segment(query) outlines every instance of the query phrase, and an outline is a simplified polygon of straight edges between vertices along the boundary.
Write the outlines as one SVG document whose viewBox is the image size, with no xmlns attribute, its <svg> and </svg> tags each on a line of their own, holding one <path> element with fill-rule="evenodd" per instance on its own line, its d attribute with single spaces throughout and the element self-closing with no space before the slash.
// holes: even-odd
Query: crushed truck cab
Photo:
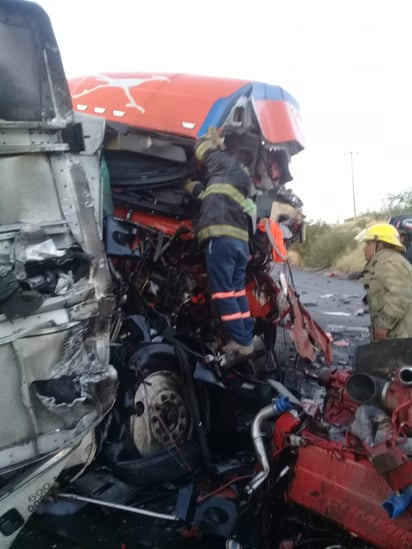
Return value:
<svg viewBox="0 0 412 549">
<path fill-rule="evenodd" d="M 101 235 L 102 212 L 101 207 L 99 149 L 103 134 L 100 120 L 91 121 L 87 129 L 76 122 L 58 48 L 46 13 L 36 4 L 11 1 L 0 3 L 1 66 L 0 143 L 0 361 L 1 368 L 0 413 L 2 419 L 0 427 L 0 547 L 7 547 L 31 513 L 35 510 L 55 479 L 64 467 L 82 463 L 92 458 L 95 446 L 93 430 L 112 406 L 116 397 L 117 373 L 109 364 L 109 329 L 112 305 L 111 283 Z"/>
</svg>

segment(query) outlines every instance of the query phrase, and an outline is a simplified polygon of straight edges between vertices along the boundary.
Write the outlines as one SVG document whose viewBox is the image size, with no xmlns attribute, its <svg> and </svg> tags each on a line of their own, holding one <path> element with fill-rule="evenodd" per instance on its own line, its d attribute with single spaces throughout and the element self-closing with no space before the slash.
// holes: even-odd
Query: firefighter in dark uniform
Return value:
<svg viewBox="0 0 412 549">
<path fill-rule="evenodd" d="M 199 197 L 201 201 L 200 211 L 195 226 L 197 238 L 205 253 L 209 289 L 226 332 L 230 341 L 224 346 L 223 351 L 247 355 L 253 352 L 252 342 L 254 321 L 251 317 L 245 286 L 246 269 L 249 257 L 249 234 L 255 221 L 256 207 L 249 197 L 250 189 L 250 178 L 246 166 L 242 164 L 242 152 L 231 156 L 224 148 L 223 141 L 219 136 L 216 129 L 211 128 L 204 138 L 199 139 L 195 147 L 195 158 L 206 168 L 208 179 Z"/>
<path fill-rule="evenodd" d="M 394 216 L 387 221 L 397 229 L 400 236 L 400 240 L 405 247 L 405 251 L 404 255 L 409 262 L 412 263 L 412 215 L 400 215 Z"/>
</svg>

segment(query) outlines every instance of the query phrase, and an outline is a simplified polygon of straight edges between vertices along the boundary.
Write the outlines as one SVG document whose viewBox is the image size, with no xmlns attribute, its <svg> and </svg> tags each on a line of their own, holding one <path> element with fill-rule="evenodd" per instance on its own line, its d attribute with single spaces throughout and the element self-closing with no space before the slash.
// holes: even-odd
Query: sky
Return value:
<svg viewBox="0 0 412 549">
<path fill-rule="evenodd" d="M 306 143 L 305 150 L 292 158 L 290 169 L 295 179 L 287 185 L 304 201 L 304 212 L 309 220 L 322 220 L 334 223 L 364 212 L 380 209 L 388 195 L 410 190 L 412 184 L 409 171 L 412 124 L 412 80 L 410 66 L 412 35 L 410 31 L 409 0 L 217 0 L 204 1 L 183 0 L 38 0 L 50 16 L 68 77 L 111 71 L 178 72 L 256 80 L 282 86 L 299 102 Z"/>
</svg>

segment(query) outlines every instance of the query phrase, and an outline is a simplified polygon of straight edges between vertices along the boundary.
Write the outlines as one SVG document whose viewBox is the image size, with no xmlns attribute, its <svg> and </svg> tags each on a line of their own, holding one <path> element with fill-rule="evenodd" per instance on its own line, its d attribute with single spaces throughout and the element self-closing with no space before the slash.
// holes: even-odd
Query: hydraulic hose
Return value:
<svg viewBox="0 0 412 549">
<path fill-rule="evenodd" d="M 388 515 L 390 519 L 394 519 L 400 516 L 407 509 L 410 504 L 412 500 L 412 485 L 409 485 L 401 491 L 393 493 L 389 498 L 382 503 L 382 508 L 387 511 Z"/>
</svg>

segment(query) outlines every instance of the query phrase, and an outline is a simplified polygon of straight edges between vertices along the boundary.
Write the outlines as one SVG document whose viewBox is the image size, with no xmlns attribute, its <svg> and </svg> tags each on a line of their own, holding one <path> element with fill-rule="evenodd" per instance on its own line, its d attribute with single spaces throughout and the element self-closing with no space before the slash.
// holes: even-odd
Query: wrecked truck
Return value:
<svg viewBox="0 0 412 549">
<path fill-rule="evenodd" d="M 367 392 L 369 380 L 332 368 L 317 376 L 326 390 L 323 407 L 302 400 L 299 386 L 289 382 L 288 371 L 315 361 L 332 364 L 331 341 L 300 303 L 287 263 L 274 263 L 270 223 L 278 224 L 289 243 L 303 238 L 302 201 L 284 185 L 290 181 L 289 160 L 303 148 L 297 102 L 281 88 L 255 82 L 179 75 L 128 73 L 95 75 L 66 81 L 54 35 L 45 12 L 34 4 L 7 0 L 0 4 L 3 74 L 1 112 L 0 299 L 2 386 L 0 537 L 2 547 L 9 547 L 32 513 L 54 525 L 58 517 L 73 517 L 75 525 L 87 507 L 137 514 L 161 525 L 169 524 L 181 538 L 215 536 L 229 547 L 273 547 L 283 542 L 301 547 L 308 538 L 308 516 L 289 513 L 293 503 L 343 527 L 342 533 L 322 523 L 319 531 L 349 547 L 371 543 L 379 547 L 410 546 L 408 505 L 399 512 L 399 500 L 408 503 L 409 448 L 404 439 L 408 432 L 404 424 L 409 392 L 398 385 L 410 381 L 408 368 L 394 387 L 399 397 L 388 409 L 377 389 Z M 207 178 L 194 160 L 193 144 L 210 127 L 218 127 L 229 151 L 246 150 L 252 155 L 251 175 L 259 219 L 266 220 L 253 242 L 246 289 L 255 325 L 254 354 L 246 359 L 221 352 L 226 338 L 209 297 L 202 253 L 192 231 L 198 205 L 185 190 L 184 182 Z M 380 430 L 380 468 L 376 467 L 365 430 L 376 438 L 376 425 L 369 425 L 366 406 L 374 405 L 404 421 L 395 430 Z M 290 332 L 298 362 L 286 369 L 276 345 L 280 331 Z M 365 393 L 352 394 L 349 387 L 365 384 Z M 358 480 L 369 474 L 368 491 Z M 152 537 L 145 545 L 160 544 Z M 172 506 L 162 505 L 172 497 Z"/>
<path fill-rule="evenodd" d="M 253 360 L 237 362 L 221 353 L 224 336 L 209 299 L 202 255 L 193 236 L 192 221 L 196 209 L 181 184 L 189 177 L 203 178 L 193 159 L 193 142 L 212 124 L 224 131 L 228 147 L 248 147 L 254 156 L 255 171 L 263 185 L 269 184 L 269 203 L 262 190 L 257 198 L 269 219 L 275 202 L 291 239 L 300 237 L 302 230 L 301 202 L 292 192 L 273 186 L 270 171 L 276 161 L 283 171 L 283 184 L 289 179 L 289 157 L 302 149 L 296 103 L 283 89 L 251 82 L 144 75 L 101 76 L 71 83 L 71 96 L 50 21 L 37 4 L 5 0 L 0 3 L 2 78 L 0 167 L 1 173 L 0 236 L 0 354 L 2 367 L 0 449 L 0 546 L 8 547 L 34 512 L 54 512 L 48 498 L 94 496 L 102 470 L 113 479 L 112 485 L 154 485 L 187 477 L 199 470 L 216 471 L 212 447 L 232 432 L 248 433 L 252 417 L 278 393 L 276 375 L 278 365 L 274 345 L 278 323 L 293 325 L 291 311 L 299 302 L 284 278 L 282 286 L 269 273 L 272 249 L 265 232 L 251 262 L 247 289 L 254 309 L 259 347 Z M 183 499 L 183 510 L 166 518 L 189 523 L 194 520 L 194 487 Z M 157 101 L 156 89 L 172 82 L 168 105 Z M 316 352 L 307 332 L 300 329 L 302 353 Z M 235 504 L 223 534 L 229 536 L 237 515 Z M 117 504 L 130 502 L 130 489 L 116 495 Z M 200 523 L 212 500 L 204 505 L 196 521 Z M 96 90 L 104 96 L 91 101 Z M 242 459 L 234 469 L 247 467 Z M 146 89 L 146 99 L 139 96 Z"/>
</svg>

